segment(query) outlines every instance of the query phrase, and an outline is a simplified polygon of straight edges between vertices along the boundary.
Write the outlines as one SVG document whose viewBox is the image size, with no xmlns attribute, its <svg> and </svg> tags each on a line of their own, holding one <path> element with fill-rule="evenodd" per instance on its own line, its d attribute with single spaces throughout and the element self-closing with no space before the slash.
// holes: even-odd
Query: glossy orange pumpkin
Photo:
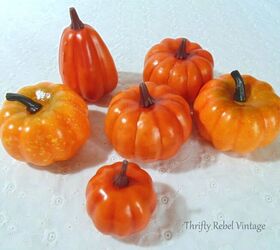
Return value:
<svg viewBox="0 0 280 250">
<path fill-rule="evenodd" d="M 189 106 L 185 100 L 179 95 L 172 93 L 172 89 L 166 85 L 159 85 L 149 82 L 128 89 L 119 93 L 111 100 L 105 122 L 105 130 L 106 134 L 116 151 L 122 156 L 129 159 L 138 159 L 144 161 L 150 161 L 163 160 L 174 156 L 181 146 L 188 138 L 191 132 L 192 124 Z"/>
<path fill-rule="evenodd" d="M 143 76 L 144 81 L 150 81 L 159 84 L 166 84 L 170 86 L 186 99 L 189 103 L 193 102 L 203 84 L 213 78 L 213 68 L 214 64 L 212 55 L 207 51 L 201 48 L 199 44 L 191 42 L 184 38 L 173 39 L 167 38 L 154 46 L 149 50 L 145 58 Z"/>
<path fill-rule="evenodd" d="M 31 86 L 25 87 L 19 90 L 17 94 L 9 93 L 6 95 L 6 99 L 0 112 L 0 134 L 2 141 L 4 147 L 9 154 L 17 160 L 24 161 L 40 166 L 45 166 L 57 161 L 67 160 L 72 157 L 85 142 L 89 136 L 90 130 L 87 105 L 79 96 L 65 85 L 44 82 Z"/>
<path fill-rule="evenodd" d="M 240 153 L 248 153 L 260 147 L 264 147 L 273 141 L 279 133 L 280 129 L 280 98 L 274 92 L 271 86 L 267 83 L 256 79 L 249 75 L 245 75 L 241 76 L 238 71 L 234 71 L 229 75 L 224 75 L 217 79 L 210 81 L 204 85 L 194 103 L 194 113 L 197 126 L 202 137 L 209 141 L 219 150 L 226 151 L 231 150 Z"/>
<path fill-rule="evenodd" d="M 95 102 L 97 101 L 106 94 L 112 91 L 117 86 L 118 77 L 115 65 L 112 57 L 108 49 L 99 34 L 90 26 L 81 22 L 74 8 L 70 8 L 70 14 L 72 22 L 71 25 L 64 30 L 61 38 L 59 54 L 59 62 L 60 72 L 63 82 L 80 95 L 88 102 Z"/>
<path fill-rule="evenodd" d="M 134 163 L 128 163 L 126 160 L 122 162 L 117 162 L 111 165 L 104 166 L 98 170 L 95 176 L 89 181 L 86 192 L 87 206 L 88 213 L 97 229 L 103 233 L 118 236 L 127 236 L 140 231 L 146 227 L 156 206 L 156 195 L 153 187 L 152 180 L 148 173 L 146 172 Z"/>
</svg>

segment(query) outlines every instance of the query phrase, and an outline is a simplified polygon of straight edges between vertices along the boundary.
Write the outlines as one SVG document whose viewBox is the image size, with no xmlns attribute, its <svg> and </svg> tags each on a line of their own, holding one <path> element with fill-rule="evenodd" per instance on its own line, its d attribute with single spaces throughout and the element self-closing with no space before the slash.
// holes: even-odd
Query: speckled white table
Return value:
<svg viewBox="0 0 280 250">
<path fill-rule="evenodd" d="M 143 165 L 152 176 L 158 195 L 158 207 L 151 222 L 145 231 L 128 239 L 120 240 L 100 234 L 93 226 L 85 211 L 85 188 L 89 179 L 101 165 L 121 159 L 111 147 L 102 132 L 108 97 L 96 105 L 89 106 L 93 135 L 77 156 L 73 160 L 51 166 L 48 170 L 37 169 L 11 159 L 5 152 L 1 145 L 0 150 L 0 250 L 55 249 L 63 250 L 110 249 L 141 249 L 148 247 L 153 249 L 228 250 L 278 250 L 280 245 L 280 141 L 279 137 L 271 146 L 243 157 L 229 153 L 219 153 L 199 138 L 195 131 L 190 139 L 173 159 L 163 162 Z M 280 5 L 277 0 L 263 1 L 122 1 L 58 1 L 12 0 L 1 2 L 0 15 L 0 98 L 2 103 L 6 91 L 14 91 L 22 86 L 45 80 L 60 82 L 57 61 L 58 43 L 62 29 L 69 23 L 68 7 L 75 6 L 84 21 L 94 26 L 104 38 L 114 57 L 120 74 L 120 89 L 141 80 L 141 74 L 127 72 L 141 72 L 145 53 L 153 44 L 159 42 L 162 38 L 184 36 L 199 43 L 214 54 L 216 75 L 229 72 L 234 69 L 239 69 L 241 73 L 249 73 L 272 84 L 276 92 L 280 94 L 279 70 L 280 66 L 279 32 L 280 16 Z M 238 230 L 236 225 L 231 229 L 215 229 L 212 224 L 224 222 L 265 224 L 265 229 L 260 232 L 253 230 Z M 206 222 L 212 225 L 211 231 L 189 228 L 190 221 L 194 224 Z"/>
</svg>

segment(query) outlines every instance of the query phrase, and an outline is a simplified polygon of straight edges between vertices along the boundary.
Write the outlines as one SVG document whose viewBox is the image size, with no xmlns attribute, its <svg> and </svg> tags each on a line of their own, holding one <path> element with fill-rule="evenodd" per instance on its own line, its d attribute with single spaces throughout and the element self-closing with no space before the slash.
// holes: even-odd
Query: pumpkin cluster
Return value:
<svg viewBox="0 0 280 250">
<path fill-rule="evenodd" d="M 232 151 L 242 154 L 248 153 L 269 144 L 278 136 L 280 129 L 280 99 L 275 93 L 270 84 L 248 75 L 241 75 L 237 70 L 213 79 L 214 61 L 212 55 L 198 44 L 183 38 L 172 39 L 167 38 L 152 47 L 147 53 L 144 60 L 143 81 L 118 93 L 111 99 L 105 119 L 104 132 L 115 150 L 126 160 L 101 167 L 90 180 L 86 188 L 87 211 L 97 229 L 103 233 L 123 237 L 143 230 L 147 225 L 156 207 L 156 195 L 150 175 L 131 160 L 150 162 L 169 159 L 175 155 L 190 136 L 194 122 L 202 138 L 212 144 L 219 151 Z M 71 159 L 87 141 L 91 133 L 87 103 L 95 103 L 115 88 L 118 82 L 118 74 L 112 57 L 105 43 L 94 28 L 82 22 L 74 8 L 70 8 L 71 25 L 65 28 L 61 37 L 59 52 L 59 68 L 63 85 L 46 82 L 22 88 L 16 93 L 7 93 L 5 101 L 0 112 L 0 136 L 5 149 L 15 159 L 39 166 L 47 166 L 55 162 Z"/>
</svg>

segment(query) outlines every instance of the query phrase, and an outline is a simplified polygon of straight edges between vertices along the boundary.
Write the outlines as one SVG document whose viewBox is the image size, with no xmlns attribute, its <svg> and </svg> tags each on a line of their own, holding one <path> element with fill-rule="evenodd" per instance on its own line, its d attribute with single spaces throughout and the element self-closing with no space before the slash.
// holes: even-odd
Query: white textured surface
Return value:
<svg viewBox="0 0 280 250">
<path fill-rule="evenodd" d="M 85 211 L 85 188 L 88 181 L 100 166 L 120 159 L 113 150 L 102 133 L 106 99 L 97 106 L 91 106 L 90 117 L 94 134 L 80 153 L 71 161 L 53 166 L 48 171 L 36 169 L 11 159 L 0 146 L 0 250 L 15 249 L 60 249 L 129 249 L 146 246 L 157 249 L 226 250 L 267 250 L 278 250 L 280 243 L 280 181 L 280 139 L 268 147 L 245 157 L 219 153 L 203 142 L 194 134 L 175 158 L 168 161 L 145 166 L 154 179 L 159 199 L 158 210 L 146 231 L 129 239 L 121 241 L 98 233 L 92 225 Z M 6 91 L 14 91 L 24 85 L 46 80 L 58 82 L 57 52 L 59 39 L 63 28 L 69 23 L 68 6 L 75 6 L 83 20 L 96 28 L 105 40 L 113 55 L 119 71 L 141 72 L 145 53 L 155 43 L 166 37 L 185 36 L 199 43 L 214 54 L 216 75 L 238 68 L 241 73 L 249 73 L 272 84 L 277 93 L 280 93 L 279 71 L 280 67 L 279 31 L 280 17 L 280 5 L 278 1 L 123 1 L 19 1 L 1 1 L 0 16 L 1 31 L 0 36 L 0 91 L 1 101 Z M 214 220 L 230 220 L 267 224 L 264 232 L 228 230 L 204 232 L 186 230 L 183 226 L 185 220 L 199 221 L 206 220 L 210 223 Z M 138 74 L 122 73 L 120 82 L 126 86 L 142 77 Z"/>
</svg>

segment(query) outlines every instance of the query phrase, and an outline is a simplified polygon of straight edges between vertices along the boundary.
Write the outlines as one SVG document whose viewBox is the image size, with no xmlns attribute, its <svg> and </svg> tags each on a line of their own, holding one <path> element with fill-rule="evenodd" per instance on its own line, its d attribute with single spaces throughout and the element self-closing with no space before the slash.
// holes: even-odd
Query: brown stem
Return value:
<svg viewBox="0 0 280 250">
<path fill-rule="evenodd" d="M 32 114 L 34 114 L 38 112 L 42 107 L 42 105 L 41 104 L 34 101 L 30 98 L 20 94 L 16 93 L 7 93 L 6 96 L 6 100 L 11 101 L 17 101 L 21 103 L 26 106 L 27 111 Z"/>
<path fill-rule="evenodd" d="M 177 51 L 175 55 L 176 58 L 182 60 L 186 59 L 188 55 L 188 53 L 186 51 L 186 44 L 187 40 L 186 38 L 182 38 L 182 40 L 180 46 Z"/>
<path fill-rule="evenodd" d="M 151 106 L 155 104 L 155 100 L 154 99 L 150 94 L 146 85 L 143 81 L 139 86 L 140 96 L 140 105 L 145 108 L 149 108 Z"/>
<path fill-rule="evenodd" d="M 235 87 L 234 100 L 240 102 L 246 102 L 246 94 L 244 81 L 241 75 L 238 70 L 236 70 L 231 72 L 231 76 L 232 76 L 235 82 Z"/>
<path fill-rule="evenodd" d="M 74 7 L 72 7 L 69 9 L 70 13 L 71 23 L 70 27 L 75 30 L 79 30 L 84 28 L 84 23 L 80 20 L 76 10 Z"/>
<path fill-rule="evenodd" d="M 126 161 L 125 159 L 122 164 L 121 171 L 118 175 L 115 176 L 114 181 L 114 185 L 118 187 L 119 188 L 125 187 L 129 184 L 129 180 L 127 175 L 126 174 L 128 163 L 127 159 Z"/>
</svg>

